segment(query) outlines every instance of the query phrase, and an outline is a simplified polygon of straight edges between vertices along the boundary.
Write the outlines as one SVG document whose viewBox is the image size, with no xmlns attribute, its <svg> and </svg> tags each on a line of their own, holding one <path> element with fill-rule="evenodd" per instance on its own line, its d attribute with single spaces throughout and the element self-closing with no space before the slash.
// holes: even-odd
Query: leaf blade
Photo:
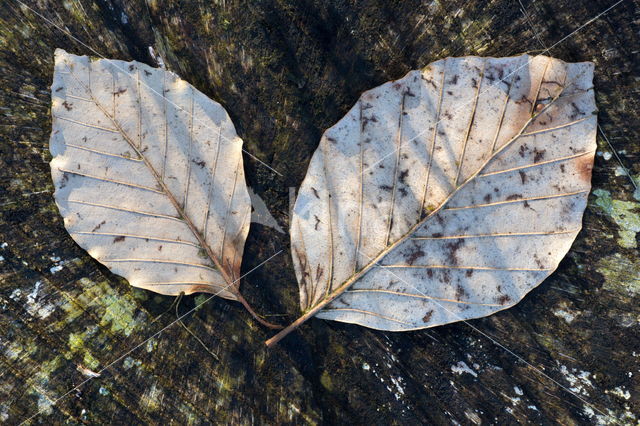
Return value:
<svg viewBox="0 0 640 426">
<path fill-rule="evenodd" d="M 430 155 L 409 155 L 403 183 L 396 172 L 384 175 L 384 151 L 389 152 L 391 114 L 376 116 L 378 147 L 369 149 L 377 155 L 369 180 L 383 189 L 403 187 L 406 197 L 420 199 L 421 189 L 426 194 L 423 213 L 413 209 L 386 222 L 373 218 L 364 232 L 374 234 L 362 252 L 367 265 L 354 274 L 339 277 L 341 283 L 329 297 L 303 307 L 305 320 L 311 316 L 361 324 L 370 327 L 391 330 L 417 329 L 490 314 L 515 303 L 553 271 L 577 234 L 590 185 L 590 171 L 595 148 L 595 105 L 591 88 L 592 65 L 586 64 L 566 64 L 552 58 L 522 56 L 513 58 L 451 58 L 431 64 L 423 72 L 413 71 L 401 79 L 364 93 L 359 102 L 375 98 L 381 111 L 408 93 L 421 93 L 416 111 L 429 111 L 431 118 L 424 127 L 411 115 L 404 121 L 411 124 L 407 133 L 412 135 L 402 146 L 415 144 Z M 486 235 L 477 241 L 512 240 L 508 233 L 519 233 L 520 242 L 500 243 L 511 249 L 520 249 L 524 240 L 536 240 L 538 251 L 529 254 L 538 256 L 545 246 L 539 241 L 554 242 L 554 258 L 539 260 L 541 265 L 513 266 L 487 263 L 486 259 L 478 258 L 479 247 L 464 249 L 466 259 L 476 259 L 477 263 L 452 265 L 449 259 L 419 264 L 434 268 L 414 268 L 412 264 L 426 255 L 444 254 L 442 241 L 454 246 L 468 244 L 464 239 L 453 239 L 455 235 L 474 234 L 463 229 L 448 235 L 446 225 L 451 223 L 478 224 L 477 233 Z M 354 119 L 353 109 L 323 136 L 320 148 L 325 149 L 331 139 L 334 156 L 330 158 L 333 169 L 327 180 L 349 182 L 337 168 L 348 168 L 353 156 L 348 147 L 354 140 L 344 128 Z M 309 178 L 323 159 L 314 155 L 308 176 L 300 189 L 292 223 L 292 247 L 300 234 L 313 241 L 308 212 L 319 215 L 309 191 Z M 405 304 L 380 298 L 364 297 L 365 290 L 388 290 L 389 294 L 414 292 L 435 300 L 457 300 L 491 308 L 452 313 L 432 304 Z M 529 212 L 535 202 L 553 212 L 546 220 L 548 229 L 515 229 L 507 206 L 517 206 Z M 312 271 L 325 248 L 319 243 L 316 248 L 293 251 L 301 292 L 308 295 L 317 284 L 309 273 L 303 274 L 298 265 L 307 264 Z M 421 270 L 421 276 L 398 276 L 397 269 L 389 276 L 388 260 L 399 253 L 411 270 Z M 374 240 L 384 233 L 385 226 L 398 228 L 391 243 L 382 248 Z M 385 201 L 378 191 L 371 190 L 369 211 L 373 215 Z M 492 283 L 493 287 L 478 293 L 466 280 L 475 274 L 483 286 Z M 522 222 L 535 224 L 540 216 L 517 212 Z M 539 170 L 552 168 L 556 181 L 539 177 Z M 463 218 L 460 214 L 484 209 L 492 214 Z M 573 146 L 558 143 L 548 148 L 548 138 L 578 142 Z M 506 291 L 506 282 L 515 279 L 523 287 Z M 432 289 L 452 281 L 458 284 L 448 286 L 442 295 Z M 315 192 L 322 196 L 320 179 L 312 178 Z M 508 227 L 502 232 L 488 226 L 497 221 Z M 544 193 L 557 181 L 567 188 Z M 572 215 L 568 221 L 556 215 L 564 209 Z M 338 217 L 349 217 L 350 210 L 346 206 Z M 427 288 L 414 288 L 426 281 L 433 284 Z M 468 105 L 467 111 L 454 109 L 454 105 Z M 418 176 L 415 182 L 405 179 L 413 173 Z M 547 144 L 535 145 L 535 139 L 544 139 Z M 394 97 L 388 94 L 395 87 L 399 93 Z M 451 270 L 461 271 L 462 276 L 452 276 Z M 374 312 L 386 318 L 372 316 L 365 312 Z M 480 193 L 490 201 L 476 199 Z M 389 185 L 387 175 L 396 176 Z M 434 230 L 430 235 L 425 232 L 425 227 Z M 535 179 L 546 185 L 533 185 Z M 430 95 L 424 95 L 426 88 L 431 88 Z M 347 219 L 338 226 L 349 226 Z M 450 237 L 438 242 L 438 236 Z M 486 292 L 495 300 L 487 300 Z"/>
<path fill-rule="evenodd" d="M 249 226 L 250 202 L 242 167 L 241 143 L 229 118 L 223 108 L 171 73 L 134 62 L 103 60 L 94 61 L 58 50 L 52 88 L 52 111 L 54 120 L 50 146 L 53 156 L 51 167 L 56 190 L 56 201 L 70 233 L 79 244 L 114 272 L 127 278 L 132 285 L 171 295 L 204 291 L 234 300 L 239 299 L 238 283 L 241 255 Z M 214 172 L 219 156 L 235 166 Z M 209 138 L 210 128 L 218 130 L 217 138 Z M 215 158 L 213 169 L 208 163 Z"/>
</svg>

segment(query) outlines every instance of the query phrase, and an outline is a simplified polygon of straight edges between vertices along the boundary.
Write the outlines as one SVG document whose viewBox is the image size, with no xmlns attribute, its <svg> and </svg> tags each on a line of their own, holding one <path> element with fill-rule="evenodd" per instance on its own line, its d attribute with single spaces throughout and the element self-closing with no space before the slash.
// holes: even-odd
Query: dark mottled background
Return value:
<svg viewBox="0 0 640 426">
<path fill-rule="evenodd" d="M 209 353 L 178 323 L 150 340 L 146 339 L 175 320 L 173 312 L 158 317 L 170 307 L 173 299 L 134 289 L 92 259 L 67 235 L 53 201 L 47 147 L 50 128 L 49 92 L 55 47 L 79 54 L 97 54 L 43 20 L 43 16 L 106 57 L 157 64 L 148 46 L 174 71 L 227 108 L 248 151 L 283 173 L 279 176 L 246 155 L 247 180 L 283 228 L 288 228 L 289 187 L 298 187 L 322 132 L 346 113 L 361 92 L 445 56 L 478 55 L 507 56 L 552 46 L 616 2 L 612 0 L 389 1 L 267 0 L 244 2 L 228 0 L 21 0 L 1 0 L 0 15 L 0 423 L 17 424 L 26 419 L 41 424 L 114 423 L 123 424 L 290 423 L 461 424 L 534 422 L 543 424 L 636 423 L 640 415 L 640 261 L 639 256 L 640 196 L 601 134 L 591 194 L 581 234 L 556 273 L 515 307 L 488 318 L 415 332 L 389 333 L 313 319 L 271 351 L 262 342 L 273 333 L 256 324 L 239 304 L 213 299 L 183 321 L 213 352 Z M 640 1 L 625 0 L 551 49 L 552 55 L 568 61 L 593 61 L 596 65 L 595 83 L 601 128 L 632 175 L 640 180 L 640 58 Z M 242 266 L 245 273 L 282 248 L 284 252 L 244 279 L 241 289 L 252 304 L 273 321 L 287 324 L 298 315 L 297 287 L 286 235 L 253 223 Z M 87 378 L 78 369 L 103 370 L 101 376 L 59 398 Z M 205 297 L 186 297 L 179 306 L 184 313 Z"/>
</svg>

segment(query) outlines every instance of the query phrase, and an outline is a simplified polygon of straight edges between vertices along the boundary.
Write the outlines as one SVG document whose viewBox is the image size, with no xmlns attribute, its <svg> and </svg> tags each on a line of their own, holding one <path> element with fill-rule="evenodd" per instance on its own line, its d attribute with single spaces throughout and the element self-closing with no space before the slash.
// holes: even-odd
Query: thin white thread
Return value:
<svg viewBox="0 0 640 426">
<path fill-rule="evenodd" d="M 585 23 L 555 43 L 550 47 L 542 51 L 542 54 L 546 53 L 594 21 L 598 19 L 625 0 L 620 0 Z M 364 170 L 363 173 L 370 170 L 390 156 L 396 153 L 397 149 L 394 149 L 382 157 Z M 460 105 L 460 107 L 454 110 L 453 115 L 461 111 L 471 105 L 472 102 L 465 102 Z M 404 143 L 409 143 L 425 134 L 430 130 L 426 129 Z M 505 76 L 505 79 L 518 71 L 528 65 L 528 61 Z M 437 121 L 433 126 L 437 126 L 444 118 Z M 479 94 L 485 94 L 489 89 L 485 90 Z"/>
<path fill-rule="evenodd" d="M 125 69 L 118 66 L 112 60 L 105 57 L 96 50 L 71 34 L 68 30 L 64 29 L 54 22 L 50 20 L 32 8 L 25 4 L 20 0 L 14 0 L 17 2 L 51 25 L 52 25 L 69 37 L 90 50 L 99 57 L 131 78 L 134 77 L 125 70 Z M 178 109 L 186 112 L 186 110 L 168 99 L 164 95 L 159 93 L 154 89 L 142 81 L 141 84 L 145 86 L 154 93 L 164 99 Z M 282 174 L 243 148 L 242 151 L 252 158 L 278 175 L 283 176 Z M 217 130 L 209 126 L 203 119 L 198 119 L 204 126 L 212 130 Z M 229 142 L 236 142 L 223 136 L 221 137 Z"/>
<path fill-rule="evenodd" d="M 178 317 L 172 322 L 150 336 L 132 348 L 125 352 L 114 360 L 98 371 L 96 374 L 100 375 L 112 366 L 128 355 L 136 350 L 153 338 L 159 335 L 167 329 L 180 321 L 184 318 L 233 285 L 240 280 L 261 267 L 283 251 L 284 250 L 280 250 L 225 287 L 188 311 Z M 89 377 L 59 397 L 52 401 L 44 392 L 43 395 L 49 399 L 53 406 L 73 392 L 96 377 Z M 21 425 L 29 421 L 44 411 L 46 409 L 42 409 L 20 423 Z"/>
<path fill-rule="evenodd" d="M 637 191 L 638 187 L 634 179 L 632 176 L 629 171 L 625 166 L 622 161 L 617 152 L 603 131 L 600 125 L 598 123 L 597 127 L 603 137 L 607 143 L 610 149 L 613 153 L 620 165 L 631 182 L 632 185 Z"/>
</svg>

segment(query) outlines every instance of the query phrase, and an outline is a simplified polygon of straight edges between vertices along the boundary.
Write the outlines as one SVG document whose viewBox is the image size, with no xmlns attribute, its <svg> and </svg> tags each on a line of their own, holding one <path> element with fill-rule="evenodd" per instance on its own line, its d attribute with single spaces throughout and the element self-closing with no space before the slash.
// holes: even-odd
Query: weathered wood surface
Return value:
<svg viewBox="0 0 640 426">
<path fill-rule="evenodd" d="M 350 325 L 313 320 L 269 351 L 262 342 L 274 333 L 256 324 L 238 303 L 212 299 L 183 321 L 216 355 L 209 354 L 182 326 L 174 324 L 152 339 L 146 339 L 175 320 L 173 312 L 163 315 L 174 299 L 135 289 L 94 261 L 67 235 L 52 198 L 48 148 L 53 50 L 59 46 L 73 53 L 97 55 L 13 0 L 0 3 L 0 291 L 0 422 L 16 424 L 31 417 L 33 423 L 205 424 L 210 423 L 516 423 L 636 423 L 640 417 L 640 262 L 638 251 L 640 224 L 640 191 L 636 193 L 604 140 L 600 138 L 593 179 L 594 189 L 579 237 L 558 271 L 516 307 L 484 319 L 410 333 L 384 333 Z M 151 45 L 169 67 L 228 109 L 247 150 L 282 173 L 280 177 L 245 155 L 248 182 L 283 227 L 288 227 L 289 187 L 298 187 L 323 130 L 341 118 L 363 91 L 448 55 L 511 55 L 552 45 L 614 3 L 610 1 L 525 0 L 517 1 L 281 1 L 232 2 L 226 1 L 33 0 L 24 2 L 107 57 L 157 64 L 148 52 Z M 601 127 L 637 180 L 640 176 L 640 106 L 638 101 L 640 2 L 627 0 L 551 49 L 550 54 L 568 61 L 592 60 L 596 65 L 595 84 Z M 271 320 L 285 324 L 298 316 L 297 287 L 288 250 L 288 236 L 253 223 L 242 264 L 245 273 L 282 248 L 283 252 L 246 277 L 241 286 L 248 300 Z M 81 368 L 99 371 L 103 373 L 52 403 L 85 380 Z M 186 297 L 179 306 L 184 313 L 204 297 Z"/>
</svg>

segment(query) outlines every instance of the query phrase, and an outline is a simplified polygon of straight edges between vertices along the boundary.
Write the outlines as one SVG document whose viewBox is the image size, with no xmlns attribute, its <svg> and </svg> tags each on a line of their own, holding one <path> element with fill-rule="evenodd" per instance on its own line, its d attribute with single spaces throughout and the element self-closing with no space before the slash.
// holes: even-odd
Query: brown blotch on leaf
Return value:
<svg viewBox="0 0 640 426">
<path fill-rule="evenodd" d="M 64 106 L 67 111 L 69 111 L 73 109 L 72 106 L 74 104 L 70 103 L 72 104 L 68 103 L 65 99 L 65 101 L 63 101 L 62 105 Z"/>
<path fill-rule="evenodd" d="M 124 241 L 126 237 L 121 235 L 122 236 L 118 236 L 113 239 L 113 243 L 118 243 Z"/>
<path fill-rule="evenodd" d="M 518 200 L 522 198 L 522 194 L 511 194 L 513 195 L 509 195 L 506 199 L 508 201 Z"/>
<path fill-rule="evenodd" d="M 433 310 L 429 310 L 424 316 L 422 319 L 424 323 L 428 323 L 430 320 L 432 316 L 434 311 Z"/>
<path fill-rule="evenodd" d="M 577 166 L 576 168 L 579 176 L 583 181 L 587 182 L 591 181 L 593 165 L 593 161 L 594 155 L 586 155 L 588 156 L 579 157 L 577 160 Z"/>
</svg>

